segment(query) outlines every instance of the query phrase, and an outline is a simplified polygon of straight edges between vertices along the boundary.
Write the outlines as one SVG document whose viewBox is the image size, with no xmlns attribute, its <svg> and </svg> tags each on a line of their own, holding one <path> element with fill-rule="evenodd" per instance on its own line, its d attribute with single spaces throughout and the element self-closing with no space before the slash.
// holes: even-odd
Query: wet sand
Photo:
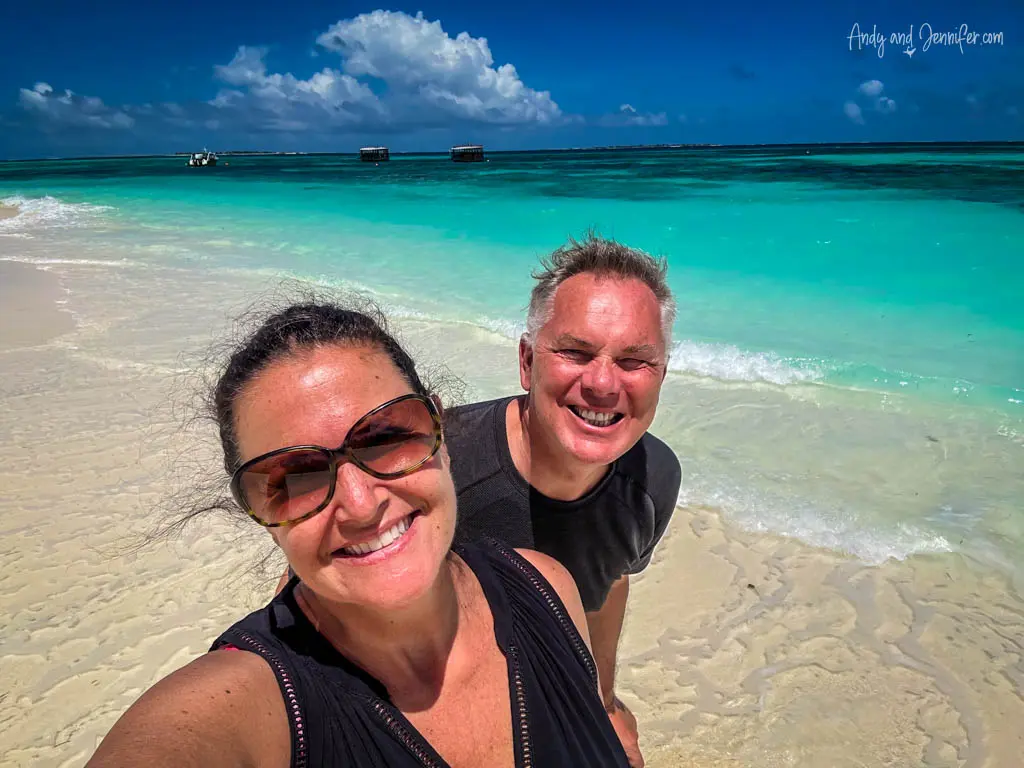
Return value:
<svg viewBox="0 0 1024 768">
<path fill-rule="evenodd" d="M 0 204 L 0 220 L 12 218 L 18 215 L 20 211 L 17 207 L 4 205 Z"/>
<path fill-rule="evenodd" d="M 57 275 L 32 266 L 15 262 L 0 262 L 0 329 L 0 351 L 43 344 L 74 329 L 74 322 L 71 315 L 64 307 L 66 296 Z"/>
<path fill-rule="evenodd" d="M 220 631 L 270 598 L 281 563 L 253 570 L 269 541 L 252 523 L 208 518 L 172 542 L 129 550 L 165 508 L 170 492 L 218 465 L 207 428 L 180 429 L 197 352 L 230 328 L 230 318 L 265 286 L 232 275 L 124 266 L 53 264 L 44 272 L 23 264 L 0 262 L 0 286 L 16 285 L 18 322 L 0 321 L 0 611 L 6 620 L 0 651 L 0 753 L 10 766 L 81 766 L 123 710 L 155 681 L 204 651 Z M 1019 765 L 1024 739 L 1024 599 L 1009 577 L 957 554 L 923 555 L 873 566 L 784 537 L 746 532 L 726 522 L 718 509 L 681 506 L 650 568 L 634 580 L 618 672 L 620 694 L 639 719 L 643 751 L 651 768 L 686 766 L 873 766 L 1003 767 Z M 514 344 L 477 328 L 403 321 L 402 336 L 427 367 L 442 360 L 467 384 L 463 397 L 484 397 L 515 391 Z M 673 401 L 699 400 L 700 387 L 675 380 Z M 481 365 L 481 360 L 507 360 L 507 365 Z"/>
</svg>

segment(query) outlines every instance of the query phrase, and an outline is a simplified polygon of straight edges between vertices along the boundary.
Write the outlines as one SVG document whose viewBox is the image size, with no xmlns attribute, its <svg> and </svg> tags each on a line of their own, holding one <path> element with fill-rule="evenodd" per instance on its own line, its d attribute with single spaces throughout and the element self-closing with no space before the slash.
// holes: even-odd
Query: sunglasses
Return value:
<svg viewBox="0 0 1024 768">
<path fill-rule="evenodd" d="M 441 417 L 436 404 L 431 398 L 417 394 L 407 394 L 381 404 L 363 416 L 350 428 L 339 448 L 331 449 L 315 445 L 292 446 L 272 451 L 244 463 L 232 475 L 230 486 L 234 499 L 257 523 L 269 528 L 293 525 L 311 517 L 326 508 L 334 495 L 339 465 L 349 460 L 367 474 L 380 479 L 395 479 L 416 471 L 436 454 L 442 443 Z"/>
</svg>

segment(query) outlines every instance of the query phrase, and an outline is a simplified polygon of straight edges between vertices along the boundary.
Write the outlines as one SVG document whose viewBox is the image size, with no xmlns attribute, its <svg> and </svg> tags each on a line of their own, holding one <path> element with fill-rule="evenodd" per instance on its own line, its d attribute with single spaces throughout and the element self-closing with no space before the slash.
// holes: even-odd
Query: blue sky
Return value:
<svg viewBox="0 0 1024 768">
<path fill-rule="evenodd" d="M 202 148 L 348 152 L 365 143 L 385 143 L 397 151 L 445 151 L 452 143 L 481 142 L 494 150 L 649 143 L 771 143 L 869 141 L 1024 140 L 1024 5 L 1018 0 L 838 2 L 723 0 L 702 5 L 523 0 L 510 5 L 435 0 L 411 5 L 207 0 L 150 4 L 111 0 L 101 3 L 5 3 L 0 6 L 0 158 L 172 152 Z M 850 39 L 856 23 L 864 35 L 884 35 L 884 50 L 869 39 Z M 912 56 L 891 35 L 913 31 Z M 926 47 L 927 24 L 939 37 Z M 951 36 L 963 28 L 968 33 L 961 43 Z"/>
</svg>

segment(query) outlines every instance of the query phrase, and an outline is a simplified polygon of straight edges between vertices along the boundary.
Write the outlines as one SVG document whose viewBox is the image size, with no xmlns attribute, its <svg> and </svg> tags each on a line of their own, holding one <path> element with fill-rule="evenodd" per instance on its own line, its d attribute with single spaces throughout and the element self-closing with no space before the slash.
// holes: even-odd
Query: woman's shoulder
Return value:
<svg viewBox="0 0 1024 768">
<path fill-rule="evenodd" d="M 539 551 L 525 548 L 515 548 L 513 551 L 532 565 L 545 579 L 558 594 L 564 603 L 569 607 L 569 603 L 580 601 L 577 585 L 568 569 L 553 557 Z"/>
<path fill-rule="evenodd" d="M 221 650 L 203 655 L 164 678 L 139 698 L 120 718 L 99 747 L 90 764 L 108 766 L 146 765 L 154 768 L 166 765 L 239 765 L 259 764 L 288 766 L 290 759 L 290 730 L 284 703 L 273 672 L 264 660 L 251 653 Z"/>
<path fill-rule="evenodd" d="M 589 646 L 589 636 L 587 632 L 586 617 L 579 591 L 574 579 L 566 567 L 552 557 L 536 550 L 518 548 L 513 551 L 530 563 L 558 595 L 577 628 L 583 635 Z"/>
<path fill-rule="evenodd" d="M 465 558 L 468 554 L 471 560 L 480 557 L 485 558 L 501 577 L 513 602 L 529 607 L 530 614 L 547 616 L 556 621 L 562 609 L 589 650 L 590 642 L 585 613 L 578 588 L 571 574 L 560 562 L 548 555 L 532 549 L 510 547 L 489 537 L 460 548 L 460 554 Z"/>
</svg>

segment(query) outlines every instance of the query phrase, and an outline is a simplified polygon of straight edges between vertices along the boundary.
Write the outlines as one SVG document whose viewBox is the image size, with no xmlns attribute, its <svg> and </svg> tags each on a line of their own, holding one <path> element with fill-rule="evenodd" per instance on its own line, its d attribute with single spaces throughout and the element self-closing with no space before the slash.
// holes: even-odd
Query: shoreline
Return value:
<svg viewBox="0 0 1024 768">
<path fill-rule="evenodd" d="M 131 552 L 129 545 L 167 510 L 171 493 L 220 471 L 214 435 L 203 426 L 183 431 L 179 407 L 187 403 L 202 350 L 226 335 L 239 311 L 274 291 L 278 281 L 215 270 L 173 270 L 60 260 L 51 243 L 38 238 L 2 246 L 54 260 L 42 269 L 25 262 L 0 262 L 0 286 L 17 282 L 22 321 L 0 323 L 0 435 L 0 532 L 0 610 L 7 620 L 0 676 L 1 753 L 12 766 L 82 766 L 120 714 L 150 685 L 203 652 L 224 629 L 270 599 L 282 566 L 276 560 L 263 571 L 251 570 L 269 544 L 264 531 L 215 516 L 196 523 L 178 539 Z M 681 503 L 649 569 L 634 579 L 618 660 L 617 691 L 637 717 L 648 768 L 780 766 L 999 768 L 1024 753 L 1024 668 L 1024 585 L 959 553 L 918 554 L 873 565 L 786 536 L 752 530 L 758 521 L 736 517 L 766 500 L 739 496 L 716 507 Z M 794 481 L 826 498 L 872 510 L 919 491 L 936 510 L 946 501 L 942 493 L 978 466 L 1000 471 L 1017 453 L 971 466 L 976 438 L 956 442 L 965 425 L 943 422 L 943 411 L 905 426 L 897 403 L 882 416 L 849 404 L 835 393 L 690 381 L 667 389 L 653 433 L 671 436 L 695 495 L 710 468 L 767 476 L 782 512 L 794 499 L 784 493 Z M 447 394 L 466 400 L 496 396 L 515 387 L 514 344 L 483 328 L 402 318 L 394 322 L 398 335 L 424 370 L 466 385 Z M 14 335 L 72 314 L 74 326 L 30 345 Z M 825 485 L 813 485 L 815 453 L 835 453 Z M 833 443 L 835 434 L 854 436 L 849 446 Z M 718 464 L 690 464 L 696 455 Z"/>
<path fill-rule="evenodd" d="M 57 275 L 29 264 L 13 261 L 0 261 L 0 328 L 5 329 L 0 336 L 0 352 L 45 344 L 75 329 L 74 317 L 64 308 L 66 295 Z"/>
<path fill-rule="evenodd" d="M 19 215 L 21 211 L 19 207 L 0 204 L 0 221 L 13 218 Z"/>
</svg>

